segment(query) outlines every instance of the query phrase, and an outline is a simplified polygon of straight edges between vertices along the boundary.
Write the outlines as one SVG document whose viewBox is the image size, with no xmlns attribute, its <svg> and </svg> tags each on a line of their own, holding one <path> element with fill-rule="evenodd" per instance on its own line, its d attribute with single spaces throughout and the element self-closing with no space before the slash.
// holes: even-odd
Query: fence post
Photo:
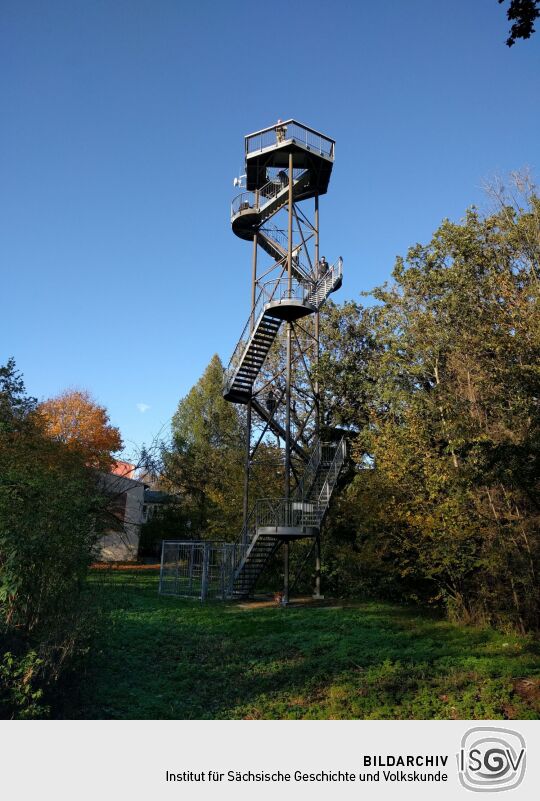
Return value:
<svg viewBox="0 0 540 801">
<path fill-rule="evenodd" d="M 161 594 L 163 589 L 163 581 L 164 559 L 164 554 L 165 542 L 166 541 L 162 540 L 161 557 L 160 572 L 159 583 L 159 587 L 158 594 Z"/>
<path fill-rule="evenodd" d="M 233 597 L 236 571 L 241 562 L 247 546 L 245 546 L 241 543 L 233 543 L 230 548 L 230 560 L 228 584 L 228 597 Z"/>
<path fill-rule="evenodd" d="M 204 601 L 206 598 L 208 587 L 208 578 L 209 556 L 209 544 L 205 543 L 203 546 L 203 560 L 202 571 L 201 594 L 201 601 Z"/>
<path fill-rule="evenodd" d="M 174 594 L 177 595 L 178 593 L 178 587 L 179 565 L 180 547 L 177 543 L 176 548 L 176 567 L 174 583 Z"/>
<path fill-rule="evenodd" d="M 188 589 L 188 593 L 191 594 L 193 586 L 193 574 L 194 552 L 195 547 L 193 542 L 189 548 L 188 573 L 189 580 Z"/>
<path fill-rule="evenodd" d="M 221 596 L 222 600 L 225 600 L 225 571 L 227 554 L 227 550 L 225 544 L 222 549 L 221 560 Z"/>
</svg>

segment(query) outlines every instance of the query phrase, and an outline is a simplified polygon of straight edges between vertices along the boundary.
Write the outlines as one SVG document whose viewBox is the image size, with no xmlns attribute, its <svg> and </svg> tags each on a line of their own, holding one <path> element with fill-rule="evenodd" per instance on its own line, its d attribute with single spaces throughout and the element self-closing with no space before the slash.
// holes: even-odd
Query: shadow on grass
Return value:
<svg viewBox="0 0 540 801">
<path fill-rule="evenodd" d="M 226 718 L 472 718 L 537 717 L 538 713 L 513 692 L 513 679 L 539 673 L 537 644 L 530 639 L 479 628 L 462 627 L 392 605 L 368 603 L 332 608 L 316 607 L 242 609 L 230 604 L 197 602 L 157 596 L 157 577 L 113 573 L 93 577 L 92 584 L 104 610 L 101 634 L 91 654 L 77 704 L 70 717 L 95 718 L 173 718 L 177 719 Z"/>
</svg>

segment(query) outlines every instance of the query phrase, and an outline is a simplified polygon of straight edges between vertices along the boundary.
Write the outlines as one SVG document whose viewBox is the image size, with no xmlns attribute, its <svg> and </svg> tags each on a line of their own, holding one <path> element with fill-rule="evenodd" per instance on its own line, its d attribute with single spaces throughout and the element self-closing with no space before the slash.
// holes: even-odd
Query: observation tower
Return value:
<svg viewBox="0 0 540 801">
<path fill-rule="evenodd" d="M 334 161 L 335 141 L 319 132 L 290 119 L 245 136 L 245 188 L 232 202 L 231 221 L 233 234 L 251 244 L 250 313 L 224 375 L 223 396 L 231 402 L 245 406 L 246 439 L 243 512 L 244 522 L 230 586 L 231 597 L 250 596 L 269 559 L 282 547 L 284 572 L 283 603 L 287 604 L 290 587 L 290 550 L 292 542 L 304 539 L 312 540 L 305 559 L 315 554 L 315 597 L 320 596 L 320 533 L 330 500 L 347 455 L 344 437 L 321 441 L 321 402 L 316 369 L 319 357 L 319 311 L 327 299 L 342 284 L 342 258 L 327 261 L 320 251 L 320 197 L 327 193 Z M 284 489 L 280 498 L 258 498 L 251 485 L 252 466 L 262 443 L 271 440 L 278 445 Z"/>
</svg>

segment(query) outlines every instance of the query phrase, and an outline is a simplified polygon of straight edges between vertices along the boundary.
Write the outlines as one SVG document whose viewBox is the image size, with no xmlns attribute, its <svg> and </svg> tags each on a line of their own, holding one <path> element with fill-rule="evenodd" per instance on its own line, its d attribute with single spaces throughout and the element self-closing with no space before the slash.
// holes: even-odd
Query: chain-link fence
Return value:
<svg viewBox="0 0 540 801">
<path fill-rule="evenodd" d="M 160 594 L 201 599 L 225 599 L 231 596 L 235 571 L 240 562 L 245 547 L 238 543 L 227 543 L 211 541 L 163 541 L 162 548 L 159 590 Z"/>
</svg>

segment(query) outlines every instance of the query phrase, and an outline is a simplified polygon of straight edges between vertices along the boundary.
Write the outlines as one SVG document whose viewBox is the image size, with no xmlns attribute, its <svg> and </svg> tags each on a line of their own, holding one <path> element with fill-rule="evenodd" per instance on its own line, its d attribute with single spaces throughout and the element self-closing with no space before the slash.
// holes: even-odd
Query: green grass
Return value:
<svg viewBox="0 0 540 801">
<path fill-rule="evenodd" d="M 158 596 L 156 575 L 107 572 L 91 578 L 102 604 L 103 618 L 98 641 L 90 653 L 77 700 L 66 716 L 79 718 L 154 719 L 284 719 L 472 719 L 537 718 L 540 672 L 538 643 L 532 639 L 482 628 L 456 626 L 427 614 L 382 603 L 353 603 L 335 607 L 261 608 L 243 609 L 234 604 L 208 604 Z"/>
</svg>

